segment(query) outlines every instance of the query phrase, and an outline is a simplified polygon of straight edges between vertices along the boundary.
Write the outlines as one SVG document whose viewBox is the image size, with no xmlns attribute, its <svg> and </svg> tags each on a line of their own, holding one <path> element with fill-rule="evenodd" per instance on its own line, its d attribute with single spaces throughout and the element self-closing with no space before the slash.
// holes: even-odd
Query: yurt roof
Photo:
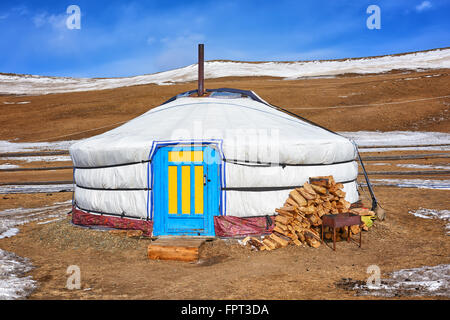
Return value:
<svg viewBox="0 0 450 320">
<path fill-rule="evenodd" d="M 71 146 L 70 151 L 75 166 L 90 167 L 124 164 L 149 160 L 150 152 L 155 143 L 167 141 L 176 141 L 182 143 L 190 143 L 194 141 L 204 141 L 217 142 L 223 157 L 239 161 L 260 162 L 273 162 L 273 156 L 276 152 L 278 162 L 288 164 L 323 164 L 349 161 L 355 159 L 355 148 L 351 141 L 341 136 L 308 121 L 294 116 L 280 110 L 263 100 L 255 92 L 243 90 L 222 88 L 207 90 L 209 95 L 205 97 L 193 97 L 192 93 L 197 90 L 185 92 L 170 99 L 161 105 L 118 127 L 102 134 L 79 141 Z"/>
</svg>

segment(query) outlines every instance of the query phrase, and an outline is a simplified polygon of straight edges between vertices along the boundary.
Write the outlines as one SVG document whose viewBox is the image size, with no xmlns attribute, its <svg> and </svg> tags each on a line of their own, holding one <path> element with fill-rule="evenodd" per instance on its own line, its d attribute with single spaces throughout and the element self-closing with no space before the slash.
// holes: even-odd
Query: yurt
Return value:
<svg viewBox="0 0 450 320">
<path fill-rule="evenodd" d="M 302 186 L 310 177 L 333 175 L 336 182 L 343 183 L 347 201 L 352 203 L 359 201 L 356 180 L 358 174 L 357 151 L 353 143 L 348 139 L 270 104 L 251 91 L 224 88 L 204 90 L 202 83 L 198 89 L 177 95 L 161 105 L 110 131 L 80 141 L 69 147 L 74 167 L 74 192 L 72 218 L 74 224 L 102 226 L 125 229 L 139 229 L 152 236 L 177 235 L 231 237 L 252 234 L 261 234 L 271 230 L 276 208 L 282 206 L 292 189 Z"/>
</svg>

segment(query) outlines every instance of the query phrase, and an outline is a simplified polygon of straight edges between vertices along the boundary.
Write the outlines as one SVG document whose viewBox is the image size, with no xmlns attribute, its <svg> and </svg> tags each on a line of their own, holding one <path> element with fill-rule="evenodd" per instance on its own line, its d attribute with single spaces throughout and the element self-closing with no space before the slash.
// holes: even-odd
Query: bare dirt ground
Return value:
<svg viewBox="0 0 450 320">
<path fill-rule="evenodd" d="M 200 262 L 194 263 L 149 260 L 145 254 L 149 239 L 133 239 L 98 231 L 73 226 L 69 223 L 70 217 L 63 221 L 40 225 L 33 223 L 22 226 L 18 235 L 0 241 L 2 249 L 14 252 L 20 256 L 30 258 L 36 268 L 30 273 L 39 283 L 38 289 L 31 295 L 30 299 L 380 299 L 376 297 L 358 297 L 352 292 L 336 287 L 336 282 L 343 278 L 350 278 L 364 281 L 368 278 L 367 267 L 374 264 L 380 267 L 383 278 L 388 273 L 399 269 L 450 263 L 450 243 L 445 235 L 444 222 L 437 220 L 423 220 L 407 212 L 424 206 L 442 210 L 448 208 L 448 191 L 377 187 L 376 192 L 388 214 L 388 220 L 378 223 L 367 232 L 363 232 L 363 245 L 361 249 L 354 243 L 338 242 L 336 253 L 324 245 L 316 248 L 290 246 L 270 252 L 255 252 L 232 241 L 217 240 L 203 245 Z M 82 290 L 69 290 L 65 288 L 67 279 L 66 270 L 69 265 L 78 265 L 81 270 Z M 8 195 L 13 203 L 17 197 L 28 203 L 26 195 Z"/>
<path fill-rule="evenodd" d="M 38 287 L 29 298 L 34 299 L 382 299 L 382 297 L 361 297 L 350 291 L 337 287 L 336 283 L 344 277 L 366 281 L 368 265 L 379 265 L 384 278 L 389 272 L 401 269 L 450 263 L 450 242 L 445 230 L 445 220 L 416 218 L 408 211 L 423 208 L 442 210 L 449 209 L 450 191 L 411 188 L 375 187 L 376 195 L 387 212 L 387 220 L 376 224 L 370 231 L 363 233 L 363 246 L 360 250 L 355 243 L 338 242 L 336 252 L 323 245 L 317 249 L 291 246 L 270 252 L 254 252 L 231 241 L 218 240 L 204 244 L 199 263 L 189 263 L 148 260 L 145 254 L 149 239 L 130 239 L 105 232 L 72 226 L 69 217 L 65 220 L 46 224 L 29 223 L 19 227 L 20 233 L 13 237 L 0 239 L 0 248 L 30 259 L 35 267 L 29 274 L 38 282 Z M 450 132 L 449 98 L 384 105 L 372 105 L 378 103 L 420 99 L 450 95 L 450 70 L 433 70 L 419 72 L 401 71 L 372 75 L 348 75 L 334 78 L 287 81 L 274 78 L 226 78 L 206 81 L 206 88 L 232 87 L 252 90 L 269 102 L 287 109 L 335 131 L 390 131 L 397 130 Z M 168 86 L 146 85 L 93 92 L 68 93 L 39 96 L 0 96 L 0 139 L 35 142 L 79 139 L 104 132 L 143 113 L 179 93 L 195 88 L 195 82 Z M 71 192 L 53 193 L 0 195 L 0 210 L 19 207 L 38 207 L 71 199 Z M 19 181 L 68 180 L 72 179 L 71 170 L 33 172 L 0 172 L 0 182 Z M 79 265 L 81 270 L 82 290 L 65 289 L 67 277 L 66 270 L 69 265 Z M 368 170 L 410 170 L 395 166 L 409 161 L 380 161 L 388 164 L 383 167 L 370 162 L 366 163 Z M 414 160 L 415 164 L 449 165 L 448 159 Z M 20 105 L 3 105 L 4 101 L 26 101 L 32 103 Z M 448 179 L 448 174 L 421 178 L 436 179 Z M 22 166 L 44 166 L 44 163 L 27 163 Z M 51 165 L 70 165 L 70 161 Z M 365 191 L 364 203 L 370 206 Z M 344 105 L 349 108 L 329 108 Z M 418 296 L 418 300 L 431 298 Z M 369 155 L 382 155 L 375 152 Z"/>
</svg>

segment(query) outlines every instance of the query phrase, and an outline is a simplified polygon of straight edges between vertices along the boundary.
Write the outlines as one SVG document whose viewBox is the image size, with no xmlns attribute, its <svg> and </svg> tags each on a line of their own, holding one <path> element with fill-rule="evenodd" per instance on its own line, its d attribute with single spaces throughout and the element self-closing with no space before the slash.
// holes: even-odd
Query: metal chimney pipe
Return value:
<svg viewBox="0 0 450 320">
<path fill-rule="evenodd" d="M 203 96 L 204 92 L 204 44 L 199 44 L 198 47 L 198 96 Z"/>
</svg>

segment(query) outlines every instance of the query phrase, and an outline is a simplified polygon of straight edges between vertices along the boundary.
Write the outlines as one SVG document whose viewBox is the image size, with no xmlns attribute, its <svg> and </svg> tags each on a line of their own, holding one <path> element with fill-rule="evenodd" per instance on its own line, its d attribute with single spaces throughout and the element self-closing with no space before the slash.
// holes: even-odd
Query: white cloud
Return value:
<svg viewBox="0 0 450 320">
<path fill-rule="evenodd" d="M 425 10 L 429 9 L 433 6 L 432 5 L 430 1 L 423 1 L 423 2 L 415 7 L 415 8 L 417 12 L 421 12 Z"/>
<path fill-rule="evenodd" d="M 42 12 L 44 13 L 40 13 L 33 16 L 32 20 L 35 26 L 39 28 L 45 25 L 49 25 L 53 28 L 58 30 L 65 29 L 66 27 L 66 23 L 67 15 L 63 14 L 56 15 L 52 14 L 48 14 L 47 12 Z"/>
<path fill-rule="evenodd" d="M 17 14 L 21 16 L 29 14 L 29 10 L 28 9 L 25 5 L 22 5 L 15 7 L 11 9 L 11 12 Z"/>
<path fill-rule="evenodd" d="M 28 14 L 29 12 L 26 6 L 22 5 L 20 6 L 14 7 L 0 14 L 0 20 L 6 19 L 11 16 L 23 16 Z"/>
</svg>

